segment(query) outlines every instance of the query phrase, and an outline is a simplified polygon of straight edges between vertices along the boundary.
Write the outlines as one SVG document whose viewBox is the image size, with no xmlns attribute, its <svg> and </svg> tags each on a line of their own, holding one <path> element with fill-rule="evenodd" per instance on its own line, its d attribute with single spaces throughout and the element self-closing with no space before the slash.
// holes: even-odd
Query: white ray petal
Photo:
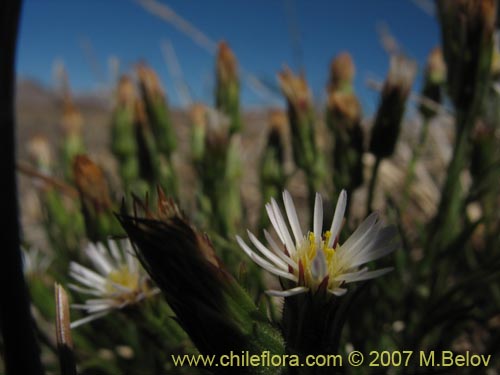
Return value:
<svg viewBox="0 0 500 375">
<path fill-rule="evenodd" d="M 108 311 L 103 311 L 103 312 L 87 316 L 87 317 L 80 319 L 75 321 L 70 324 L 70 328 L 73 329 L 78 327 L 82 325 L 92 321 L 100 318 L 108 314 L 110 312 Z"/>
<path fill-rule="evenodd" d="M 112 266 L 106 257 L 92 244 L 88 246 L 85 250 L 86 256 L 90 259 L 92 263 L 95 267 L 101 274 L 106 275 L 112 271 Z"/>
<path fill-rule="evenodd" d="M 365 273 L 368 271 L 368 267 L 363 267 L 363 268 L 357 271 L 345 273 L 339 275 L 333 280 L 338 281 L 343 281 L 350 278 L 355 277 L 356 277 Z"/>
<path fill-rule="evenodd" d="M 74 279 L 76 281 L 85 286 L 100 292 L 101 294 L 105 292 L 106 290 L 106 284 L 104 283 L 96 283 L 92 280 L 90 280 L 86 277 L 72 271 L 69 272 L 70 277 Z"/>
<path fill-rule="evenodd" d="M 355 245 L 358 240 L 362 239 L 378 221 L 378 212 L 374 212 L 368 216 L 359 226 L 354 232 L 346 241 L 342 246 L 343 247 L 350 248 Z"/>
<path fill-rule="evenodd" d="M 344 217 L 347 203 L 347 194 L 345 190 L 342 190 L 338 199 L 335 210 L 334 216 L 330 230 L 331 235 L 327 245 L 330 249 L 332 247 L 335 239 L 339 234 Z"/>
<path fill-rule="evenodd" d="M 122 264 L 123 262 L 122 252 L 119 249 L 115 241 L 111 240 L 108 240 L 108 247 L 111 254 L 114 260 L 116 265 Z"/>
<path fill-rule="evenodd" d="M 268 271 L 276 275 L 289 279 L 293 281 L 297 281 L 297 277 L 292 274 L 279 269 L 272 265 L 268 262 L 252 251 L 241 238 L 242 237 L 237 236 L 236 238 L 239 245 L 252 260 L 259 265 Z"/>
<path fill-rule="evenodd" d="M 349 263 L 358 253 L 362 249 L 364 244 L 371 241 L 373 237 L 378 231 L 381 225 L 377 213 L 373 213 L 367 217 L 350 237 L 346 241 L 340 248 L 337 253 L 339 262 L 342 263 Z"/>
<path fill-rule="evenodd" d="M 275 254 L 276 254 L 289 265 L 296 270 L 298 267 L 297 263 L 287 255 L 285 254 L 283 250 L 279 248 L 279 247 L 271 236 L 267 230 L 264 230 L 264 235 L 266 239 L 271 246 L 271 247 Z"/>
<path fill-rule="evenodd" d="M 310 289 L 309 288 L 301 286 L 290 289 L 282 291 L 272 290 L 268 290 L 267 289 L 266 294 L 277 297 L 287 297 L 295 295 L 306 292 Z"/>
<path fill-rule="evenodd" d="M 289 252 L 294 253 L 296 252 L 296 249 L 289 232 L 285 221 L 283 217 L 280 209 L 276 201 L 272 197 L 271 202 L 271 203 L 276 220 L 285 241 L 284 242 Z"/>
<path fill-rule="evenodd" d="M 261 253 L 276 265 L 276 266 L 285 271 L 288 271 L 288 267 L 286 263 L 276 255 L 264 246 L 248 229 L 247 232 L 251 242 L 254 244 Z"/>
<path fill-rule="evenodd" d="M 315 238 L 315 240 L 318 246 L 321 244 L 322 238 L 323 215 L 323 204 L 321 196 L 319 193 L 316 193 L 315 202 L 315 204 L 313 216 L 313 231 Z"/>
<path fill-rule="evenodd" d="M 70 262 L 70 276 L 74 278 L 78 281 L 87 286 L 96 288 L 100 290 L 105 290 L 106 284 L 106 279 L 102 276 L 87 268 L 82 266 L 74 262 Z"/>
<path fill-rule="evenodd" d="M 283 193 L 283 199 L 287 216 L 295 239 L 295 243 L 298 244 L 303 241 L 303 236 L 296 210 L 294 205 L 293 200 L 289 192 L 286 189 Z"/>
<path fill-rule="evenodd" d="M 347 289 L 343 288 L 337 288 L 333 289 L 329 289 L 328 292 L 337 296 L 343 296 L 347 291 Z"/>
<path fill-rule="evenodd" d="M 113 308 L 113 304 L 103 302 L 99 305 L 95 304 L 86 304 L 88 303 L 82 304 L 73 304 L 72 303 L 71 308 L 77 310 L 83 310 L 89 313 L 96 307 L 101 307 L 101 311 L 104 310 Z"/>
<path fill-rule="evenodd" d="M 127 239 L 120 241 L 121 248 L 122 248 L 125 256 L 125 260 L 130 271 L 135 273 L 140 271 L 139 270 L 139 262 L 130 240 Z"/>
<path fill-rule="evenodd" d="M 356 263 L 359 264 L 358 259 L 363 256 L 367 253 L 371 251 L 377 243 L 377 240 L 382 227 L 382 222 L 379 220 L 370 227 L 364 235 L 360 236 L 356 242 L 350 247 L 343 248 L 339 255 L 339 263 L 348 265 Z"/>
<path fill-rule="evenodd" d="M 126 265 L 128 269 L 131 273 L 137 273 L 139 272 L 138 267 L 138 263 L 137 259 L 134 254 L 126 250 L 125 249 L 124 258 L 125 256 Z"/>
<path fill-rule="evenodd" d="M 158 288 L 155 288 L 151 290 L 147 293 L 147 296 L 152 296 L 160 293 L 162 291 Z"/>
<path fill-rule="evenodd" d="M 369 252 L 358 257 L 352 263 L 352 267 L 356 267 L 369 262 L 376 260 L 393 252 L 400 247 L 400 243 L 396 242 Z"/>
<path fill-rule="evenodd" d="M 102 296 L 102 292 L 99 290 L 87 288 L 84 288 L 74 284 L 70 283 L 69 282 L 68 287 L 69 289 L 85 294 L 86 294 L 94 296 Z"/>
<path fill-rule="evenodd" d="M 88 305 L 99 305 L 104 304 L 113 305 L 115 301 L 113 298 L 98 298 L 94 299 L 89 299 L 85 301 L 85 304 Z"/>
<path fill-rule="evenodd" d="M 91 314 L 107 311 L 119 308 L 117 307 L 119 306 L 102 304 L 103 305 L 94 305 L 87 308 L 87 312 Z"/>
<path fill-rule="evenodd" d="M 342 275 L 336 278 L 336 279 L 345 281 L 347 283 L 357 282 L 371 279 L 379 277 L 393 270 L 392 266 L 387 268 L 376 270 L 362 273 L 357 275 L 353 275 L 349 276 L 349 274 Z"/>
<path fill-rule="evenodd" d="M 265 205 L 265 206 L 268 216 L 273 226 L 275 231 L 279 238 L 282 243 L 285 244 L 285 240 L 277 221 L 271 204 L 269 203 Z"/>
</svg>

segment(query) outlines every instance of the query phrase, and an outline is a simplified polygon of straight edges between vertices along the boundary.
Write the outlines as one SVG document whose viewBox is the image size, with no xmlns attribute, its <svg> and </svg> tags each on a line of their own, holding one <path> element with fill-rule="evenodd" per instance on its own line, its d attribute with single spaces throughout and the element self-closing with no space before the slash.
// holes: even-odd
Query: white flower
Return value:
<svg viewBox="0 0 500 375">
<path fill-rule="evenodd" d="M 294 288 L 282 291 L 271 290 L 266 292 L 271 295 L 286 297 L 312 290 L 317 290 L 320 285 L 336 296 L 341 296 L 347 292 L 345 284 L 375 278 L 389 272 L 392 268 L 369 271 L 367 267 L 359 268 L 364 264 L 382 257 L 394 251 L 399 245 L 396 228 L 383 226 L 376 213 L 370 215 L 343 244 L 339 244 L 339 235 L 343 224 L 348 195 L 343 189 L 338 200 L 330 229 L 322 234 L 323 222 L 323 207 L 321 195 L 316 194 L 313 222 L 313 230 L 304 235 L 301 229 L 293 201 L 288 191 L 283 191 L 283 198 L 286 214 L 291 230 L 291 235 L 278 205 L 274 199 L 265 206 L 271 222 L 281 242 L 281 247 L 276 243 L 267 231 L 263 231 L 269 247 L 264 246 L 249 230 L 247 235 L 259 252 L 253 250 L 237 235 L 237 242 L 249 257 L 259 265 L 274 275 L 291 280 L 298 285 Z"/>
<path fill-rule="evenodd" d="M 86 311 L 89 315 L 72 323 L 71 329 L 101 317 L 114 310 L 137 303 L 145 298 L 158 293 L 159 289 L 151 286 L 151 282 L 141 267 L 137 259 L 133 254 L 133 250 L 129 240 L 122 240 L 119 245 L 114 241 L 110 240 L 107 247 L 100 243 L 96 244 L 90 243 L 84 250 L 86 255 L 95 269 L 95 271 L 74 262 L 70 263 L 70 276 L 79 284 L 69 284 L 68 287 L 73 290 L 96 297 L 96 298 L 86 300 L 84 304 L 73 304 L 72 307 Z"/>
</svg>

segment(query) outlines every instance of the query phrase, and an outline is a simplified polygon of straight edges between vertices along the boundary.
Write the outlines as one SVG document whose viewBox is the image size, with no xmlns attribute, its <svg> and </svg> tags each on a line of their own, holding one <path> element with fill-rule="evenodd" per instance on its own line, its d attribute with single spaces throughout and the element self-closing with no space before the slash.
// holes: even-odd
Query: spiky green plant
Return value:
<svg viewBox="0 0 500 375">
<path fill-rule="evenodd" d="M 333 151 L 333 177 L 334 187 L 337 193 L 342 189 L 352 192 L 363 183 L 363 171 L 362 158 L 364 146 L 363 133 L 361 126 L 361 107 L 354 92 L 353 83 L 355 68 L 350 55 L 346 53 L 341 53 L 332 62 L 330 72 L 330 82 L 328 88 L 328 97 L 326 119 L 327 124 L 334 138 Z"/>
<path fill-rule="evenodd" d="M 440 203 L 436 217 L 430 229 L 429 242 L 429 248 L 436 252 L 443 251 L 456 239 L 461 227 L 460 218 L 464 208 L 463 203 L 463 194 L 460 182 L 460 174 L 466 166 L 470 150 L 469 139 L 490 81 L 491 63 L 493 48 L 493 37 L 497 4 L 495 0 L 462 0 L 458 1 L 440 0 L 438 5 L 443 45 L 443 52 L 447 67 L 447 85 L 448 93 L 457 111 L 456 122 L 456 133 L 452 159 L 449 165 Z"/>
<path fill-rule="evenodd" d="M 380 164 L 383 159 L 389 157 L 394 153 L 399 135 L 408 97 L 411 89 L 416 72 L 416 63 L 402 55 L 395 55 L 391 57 L 390 66 L 387 78 L 382 89 L 379 106 L 377 112 L 371 134 L 369 150 L 375 157 L 375 161 L 370 182 L 367 203 L 367 210 L 369 213 L 372 209 L 372 203 L 376 185 L 376 181 Z"/>
<path fill-rule="evenodd" d="M 282 91 L 287 101 L 287 108 L 291 132 L 294 161 L 297 166 L 305 172 L 308 187 L 309 201 L 310 205 L 313 206 L 315 192 L 320 190 L 324 177 L 324 161 L 317 144 L 315 116 L 311 93 L 304 75 L 295 75 L 290 69 L 286 69 L 278 74 L 278 80 Z"/>
<path fill-rule="evenodd" d="M 232 351 L 248 350 L 253 353 L 260 353 L 265 350 L 278 354 L 284 351 L 282 338 L 278 331 L 271 325 L 254 304 L 246 292 L 228 272 L 218 258 L 209 239 L 194 229 L 172 200 L 166 198 L 160 190 L 157 207 L 154 211 L 138 201 L 135 206 L 144 213 L 131 216 L 124 212 L 119 215 L 119 219 L 134 245 L 139 259 L 151 277 L 161 289 L 166 299 L 176 314 L 178 321 L 191 338 L 202 354 L 222 355 Z M 271 368 L 247 368 L 248 373 L 273 373 Z"/>
<path fill-rule="evenodd" d="M 242 131 L 242 120 L 240 110 L 240 87 L 237 62 L 236 58 L 226 42 L 221 42 L 218 47 L 216 66 L 216 72 L 215 107 L 229 118 L 230 122 L 229 129 L 230 134 Z"/>
<path fill-rule="evenodd" d="M 119 81 L 116 94 L 116 105 L 112 116 L 111 131 L 111 149 L 119 163 L 119 172 L 124 187 L 127 188 L 136 183 L 139 178 L 139 171 L 138 148 L 135 135 L 134 120 L 134 113 L 135 95 L 133 83 L 127 76 L 122 76 Z"/>
<path fill-rule="evenodd" d="M 79 155 L 75 157 L 73 166 L 75 183 L 80 196 L 81 208 L 85 221 L 86 232 L 88 237 L 91 241 L 99 241 L 105 240 L 108 236 L 119 235 L 123 233 L 116 219 L 113 214 L 113 205 L 108 188 L 108 185 L 103 172 L 101 168 L 85 155 Z"/>
</svg>

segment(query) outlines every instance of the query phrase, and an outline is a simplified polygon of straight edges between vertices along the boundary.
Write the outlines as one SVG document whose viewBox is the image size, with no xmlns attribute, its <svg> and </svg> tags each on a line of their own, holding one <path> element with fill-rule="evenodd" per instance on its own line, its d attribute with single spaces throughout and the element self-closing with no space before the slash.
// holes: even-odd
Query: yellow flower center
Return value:
<svg viewBox="0 0 500 375">
<path fill-rule="evenodd" d="M 313 232 L 309 232 L 301 246 L 297 247 L 297 253 L 292 257 L 294 261 L 302 263 L 304 271 L 304 277 L 305 285 L 311 287 L 317 287 L 323 280 L 325 276 L 329 276 L 328 287 L 331 288 L 338 286 L 339 283 L 334 281 L 335 276 L 339 273 L 336 260 L 336 253 L 340 245 L 335 244 L 335 248 L 327 246 L 331 235 L 330 231 L 326 231 L 323 235 L 320 243 L 318 244 Z M 312 267 L 318 251 L 322 251 L 325 259 L 326 267 L 326 274 L 318 278 L 313 277 Z M 298 270 L 296 270 L 298 276 Z"/>
<path fill-rule="evenodd" d="M 114 283 L 130 289 L 135 290 L 139 288 L 139 272 L 133 272 L 125 265 L 123 265 L 109 273 L 108 278 L 109 282 L 108 285 L 108 289 L 113 292 L 114 290 L 112 283 Z"/>
</svg>

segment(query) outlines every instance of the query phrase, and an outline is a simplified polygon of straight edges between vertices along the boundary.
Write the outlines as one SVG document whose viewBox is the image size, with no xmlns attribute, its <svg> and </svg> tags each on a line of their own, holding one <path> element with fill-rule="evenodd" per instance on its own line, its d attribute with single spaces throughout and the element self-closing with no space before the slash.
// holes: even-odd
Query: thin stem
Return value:
<svg viewBox="0 0 500 375">
<path fill-rule="evenodd" d="M 448 168 L 446 181 L 441 193 L 441 199 L 437 214 L 431 224 L 426 248 L 429 253 L 427 260 L 427 264 L 432 263 L 445 251 L 450 247 L 457 238 L 461 230 L 461 224 L 460 220 L 462 212 L 464 208 L 464 202 L 460 180 L 460 174 L 467 164 L 469 148 L 469 134 L 477 114 L 477 109 L 473 107 L 466 111 L 461 111 L 457 113 L 457 134 L 452 159 Z M 430 279 L 430 286 L 434 285 L 437 290 L 441 290 L 440 287 L 446 283 L 448 276 L 450 264 L 445 263 L 441 266 L 439 274 L 434 273 Z"/>
<path fill-rule="evenodd" d="M 437 214 L 430 229 L 429 244 L 429 248 L 435 256 L 437 251 L 442 251 L 452 242 L 456 234 L 460 232 L 459 222 L 463 205 L 462 188 L 460 182 L 460 175 L 467 163 L 467 158 L 469 147 L 469 132 L 477 111 L 471 110 L 466 113 L 460 111 L 457 116 L 458 130 L 454 147 L 452 159 L 448 168 L 446 180 L 442 190 L 440 203 Z"/>
<path fill-rule="evenodd" d="M 373 211 L 372 210 L 372 205 L 373 201 L 376 182 L 380 165 L 382 158 L 377 156 L 376 159 L 372 172 L 371 180 L 370 181 L 367 200 L 366 209 L 367 214 L 368 214 Z"/>
<path fill-rule="evenodd" d="M 427 140 L 430 121 L 430 117 L 424 115 L 424 119 L 422 129 L 417 146 L 414 148 L 412 156 L 408 164 L 406 177 L 405 179 L 403 193 L 403 200 L 401 206 L 401 210 L 404 211 L 409 203 L 411 185 L 414 180 L 417 162 L 420 158 L 424 147 Z"/>
</svg>

